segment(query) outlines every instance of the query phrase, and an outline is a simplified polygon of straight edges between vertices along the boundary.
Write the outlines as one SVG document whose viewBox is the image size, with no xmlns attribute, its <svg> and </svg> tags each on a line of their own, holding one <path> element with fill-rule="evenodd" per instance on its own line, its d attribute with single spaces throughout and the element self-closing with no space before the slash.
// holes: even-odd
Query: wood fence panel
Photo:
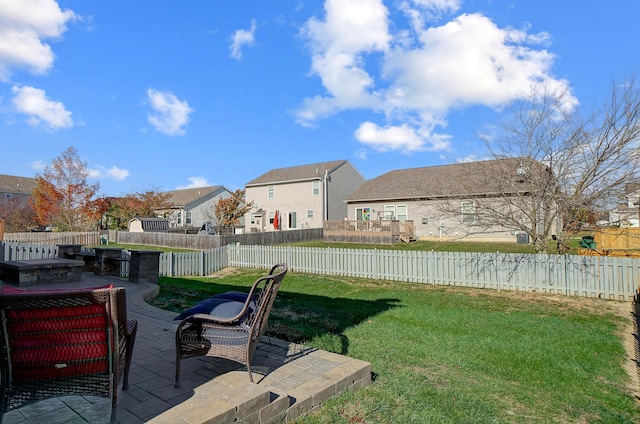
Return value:
<svg viewBox="0 0 640 424">
<path fill-rule="evenodd" d="M 597 249 L 624 250 L 627 249 L 640 249 L 640 228 L 612 228 L 610 229 L 602 229 L 595 233 L 594 238 Z"/>
<path fill-rule="evenodd" d="M 100 245 L 100 232 L 96 231 L 92 231 L 90 232 L 35 232 L 13 233 L 5 233 L 4 237 L 4 241 L 9 242 L 13 242 L 33 244 L 60 245 L 61 244 L 78 244 L 91 246 Z"/>
</svg>

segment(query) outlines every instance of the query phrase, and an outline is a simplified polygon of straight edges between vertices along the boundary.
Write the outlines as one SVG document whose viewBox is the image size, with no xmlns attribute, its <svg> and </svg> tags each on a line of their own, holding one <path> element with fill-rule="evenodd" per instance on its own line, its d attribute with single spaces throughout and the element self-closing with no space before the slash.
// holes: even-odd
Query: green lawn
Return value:
<svg viewBox="0 0 640 424">
<path fill-rule="evenodd" d="M 294 246 L 313 247 L 349 248 L 360 249 L 380 249 L 442 251 L 455 252 L 481 252 L 524 253 L 535 253 L 533 244 L 522 244 L 502 242 L 480 242 L 458 241 L 418 241 L 410 243 L 399 242 L 392 245 L 359 244 L 353 243 L 329 243 L 319 240 L 316 241 L 293 243 Z M 571 240 L 569 254 L 576 254 L 579 247 L 580 238 Z M 557 253 L 557 246 L 555 242 L 549 242 L 547 253 L 552 254 Z"/>
<path fill-rule="evenodd" d="M 491 252 L 514 253 L 535 253 L 533 245 L 512 243 L 482 242 L 448 241 L 418 241 L 410 243 L 399 242 L 392 245 L 367 244 L 345 243 L 328 243 L 321 240 L 307 242 L 293 243 L 290 245 L 304 247 L 371 249 L 417 250 L 436 251 L 465 252 Z M 106 247 L 113 248 L 118 247 L 128 250 L 136 249 L 139 250 L 157 250 L 167 252 L 171 252 L 192 251 L 188 249 L 179 249 L 159 246 L 120 244 L 111 243 L 107 245 L 91 246 L 92 247 Z M 580 238 L 571 241 L 571 250 L 569 253 L 575 254 L 579 246 Z M 548 253 L 552 254 L 557 252 L 555 243 L 550 243 L 548 247 Z"/>
<path fill-rule="evenodd" d="M 362 279 L 289 273 L 283 283 L 270 319 L 271 335 L 371 362 L 375 381 L 365 388 L 343 393 L 295 423 L 640 423 L 640 407 L 628 386 L 631 381 L 623 368 L 627 356 L 621 336 L 632 332 L 629 303 L 515 292 L 504 292 L 376 281 Z M 161 278 L 157 306 L 179 311 L 212 294 L 232 290 L 247 290 L 255 278 L 266 271 L 227 269 L 220 278 Z"/>
</svg>

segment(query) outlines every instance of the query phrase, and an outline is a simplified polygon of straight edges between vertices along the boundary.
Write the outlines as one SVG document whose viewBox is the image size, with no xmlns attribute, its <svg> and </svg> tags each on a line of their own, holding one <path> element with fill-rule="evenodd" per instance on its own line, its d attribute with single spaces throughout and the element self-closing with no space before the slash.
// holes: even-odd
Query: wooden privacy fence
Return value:
<svg viewBox="0 0 640 424">
<path fill-rule="evenodd" d="M 612 249 L 616 250 L 631 249 L 640 249 L 640 228 L 621 228 L 619 229 L 604 229 L 597 231 L 594 235 L 594 239 L 597 249 Z"/>
<path fill-rule="evenodd" d="M 57 245 L 62 244 L 100 245 L 100 232 L 96 231 L 91 231 L 89 232 L 33 232 L 11 233 L 4 233 L 4 241 L 37 244 Z"/>
</svg>

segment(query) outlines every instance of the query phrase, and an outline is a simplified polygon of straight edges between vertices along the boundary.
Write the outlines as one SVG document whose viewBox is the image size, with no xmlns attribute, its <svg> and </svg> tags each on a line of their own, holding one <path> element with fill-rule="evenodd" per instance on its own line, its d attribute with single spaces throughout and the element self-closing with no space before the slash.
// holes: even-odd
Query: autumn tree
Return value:
<svg viewBox="0 0 640 424">
<path fill-rule="evenodd" d="M 31 204 L 22 198 L 0 199 L 0 217 L 4 218 L 5 222 L 5 232 L 23 232 L 37 226 L 37 217 L 34 209 Z"/>
<path fill-rule="evenodd" d="M 138 192 L 118 198 L 111 198 L 105 218 L 105 224 L 108 228 L 117 229 L 126 229 L 130 220 L 136 217 L 150 217 L 161 216 L 173 206 L 170 193 L 164 193 L 153 190 L 150 190 L 142 193 Z"/>
<path fill-rule="evenodd" d="M 51 165 L 45 168 L 42 175 L 36 174 L 36 188 L 34 189 L 32 203 L 36 211 L 38 222 L 42 225 L 56 226 L 60 231 L 82 231 L 94 228 L 101 213 L 101 208 L 96 206 L 94 197 L 99 187 L 98 183 L 90 184 L 86 181 L 89 175 L 87 164 L 80 159 L 74 146 L 69 148 L 52 161 Z"/>
<path fill-rule="evenodd" d="M 230 227 L 239 224 L 240 218 L 246 214 L 253 206 L 253 202 L 245 203 L 245 190 L 238 189 L 230 195 L 232 196 L 224 198 L 220 198 L 215 205 L 215 216 L 219 227 Z"/>
<path fill-rule="evenodd" d="M 529 98 L 516 103 L 511 113 L 506 115 L 495 133 L 484 139 L 492 158 L 500 160 L 507 158 L 517 162 L 517 166 L 505 167 L 500 177 L 509 182 L 495 194 L 499 201 L 478 203 L 482 226 L 501 225 L 521 230 L 529 234 L 538 252 L 545 252 L 552 235 L 556 235 L 560 253 L 568 250 L 568 240 L 579 231 L 588 228 L 593 229 L 595 218 L 603 211 L 609 210 L 622 198 L 625 185 L 639 181 L 640 173 L 640 97 L 635 77 L 620 84 L 613 82 L 607 98 L 600 108 L 587 114 L 581 113 L 571 96 L 541 87 L 533 91 Z M 526 186 L 526 190 L 514 190 L 515 185 Z M 553 225 L 559 222 L 560 231 Z"/>
</svg>

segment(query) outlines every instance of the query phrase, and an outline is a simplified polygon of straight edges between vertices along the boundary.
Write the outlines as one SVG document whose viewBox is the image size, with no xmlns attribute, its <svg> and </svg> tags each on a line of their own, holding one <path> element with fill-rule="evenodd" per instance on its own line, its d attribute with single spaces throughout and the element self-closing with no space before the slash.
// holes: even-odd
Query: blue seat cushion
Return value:
<svg viewBox="0 0 640 424">
<path fill-rule="evenodd" d="M 246 293 L 234 292 L 228 292 L 221 294 L 215 295 L 201 301 L 197 304 L 179 314 L 174 320 L 182 320 L 190 316 L 197 314 L 209 314 L 209 315 L 221 318 L 231 318 L 237 316 L 241 311 L 246 301 L 247 295 Z M 254 306 L 253 302 L 251 302 L 249 313 Z"/>
<path fill-rule="evenodd" d="M 223 293 L 212 296 L 212 298 L 220 298 L 232 300 L 244 303 L 248 297 L 248 293 L 239 292 L 235 291 L 231 291 Z"/>
</svg>

